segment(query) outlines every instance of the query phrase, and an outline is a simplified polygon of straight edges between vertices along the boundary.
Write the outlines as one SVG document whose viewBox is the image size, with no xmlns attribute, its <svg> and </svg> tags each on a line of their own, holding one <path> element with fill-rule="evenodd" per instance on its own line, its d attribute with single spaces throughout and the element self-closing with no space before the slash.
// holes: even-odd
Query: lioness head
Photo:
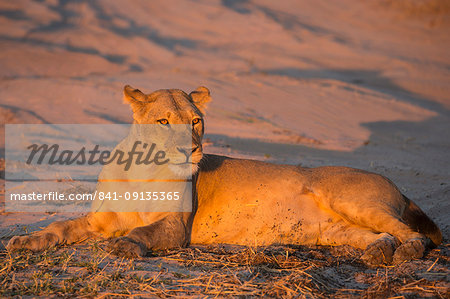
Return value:
<svg viewBox="0 0 450 299">
<path fill-rule="evenodd" d="M 175 173 L 180 176 L 189 176 L 196 173 L 198 169 L 198 165 L 202 158 L 203 154 L 201 141 L 204 133 L 204 123 L 203 118 L 205 106 L 211 99 L 209 90 L 205 87 L 200 87 L 189 94 L 177 89 L 170 89 L 158 90 L 149 94 L 145 94 L 138 89 L 137 90 L 127 84 L 124 88 L 124 98 L 126 102 L 130 104 L 133 114 L 134 124 L 143 125 L 151 124 L 156 130 L 152 130 L 152 134 L 157 135 L 158 142 L 165 142 L 165 150 L 169 163 L 169 168 Z M 181 134 L 186 141 L 186 136 L 192 136 L 192 143 L 188 142 L 179 142 Z"/>
</svg>

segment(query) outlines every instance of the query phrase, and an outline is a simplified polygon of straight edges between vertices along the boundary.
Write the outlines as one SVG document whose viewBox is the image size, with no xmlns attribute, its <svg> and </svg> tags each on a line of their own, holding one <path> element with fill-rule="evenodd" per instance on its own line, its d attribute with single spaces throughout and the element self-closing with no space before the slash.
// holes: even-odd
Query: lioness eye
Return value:
<svg viewBox="0 0 450 299">
<path fill-rule="evenodd" d="M 161 119 L 156 121 L 158 122 L 158 123 L 163 125 L 167 125 L 169 123 L 167 119 Z"/>
<path fill-rule="evenodd" d="M 200 118 L 196 118 L 192 120 L 192 122 L 194 125 L 200 123 L 201 121 L 201 119 Z"/>
</svg>

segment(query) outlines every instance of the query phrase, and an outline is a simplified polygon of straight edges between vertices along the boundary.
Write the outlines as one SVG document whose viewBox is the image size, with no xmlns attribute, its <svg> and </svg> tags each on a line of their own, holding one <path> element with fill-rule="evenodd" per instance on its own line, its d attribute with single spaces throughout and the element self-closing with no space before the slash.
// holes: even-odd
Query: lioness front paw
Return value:
<svg viewBox="0 0 450 299">
<path fill-rule="evenodd" d="M 6 247 L 7 251 L 12 251 L 22 249 L 27 249 L 35 252 L 44 250 L 51 247 L 56 246 L 59 242 L 58 236 L 52 233 L 42 233 L 44 234 L 39 234 L 23 236 L 14 236 L 8 243 Z"/>
<path fill-rule="evenodd" d="M 373 243 L 368 246 L 365 251 L 361 258 L 366 265 L 373 267 L 392 263 L 395 249 L 398 245 L 397 241 L 393 236 L 387 235 L 377 240 Z"/>
<path fill-rule="evenodd" d="M 142 244 L 130 238 L 126 237 L 120 237 L 111 240 L 108 245 L 108 249 L 110 250 L 112 254 L 123 257 L 130 258 L 135 258 L 144 257 L 147 253 L 146 247 Z"/>
<path fill-rule="evenodd" d="M 417 259 L 422 257 L 426 247 L 425 246 L 425 241 L 421 239 L 410 239 L 412 240 L 408 240 L 399 246 L 396 250 L 394 254 L 393 261 L 394 264 L 398 264 L 403 262 L 412 260 L 413 259 Z"/>
</svg>

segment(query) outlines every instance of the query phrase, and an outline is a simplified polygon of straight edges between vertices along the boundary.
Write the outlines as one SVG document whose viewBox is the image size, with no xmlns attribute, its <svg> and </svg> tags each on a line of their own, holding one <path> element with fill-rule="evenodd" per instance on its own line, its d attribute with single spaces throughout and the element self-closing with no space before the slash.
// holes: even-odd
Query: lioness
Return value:
<svg viewBox="0 0 450 299">
<path fill-rule="evenodd" d="M 289 165 L 277 165 L 258 161 L 238 159 L 202 153 L 202 141 L 204 129 L 203 117 L 206 103 L 210 100 L 210 91 L 202 86 L 189 94 L 177 89 L 159 90 L 147 95 L 127 85 L 124 89 L 125 101 L 129 103 L 133 112 L 134 124 L 192 124 L 192 149 L 181 151 L 191 160 L 193 179 L 193 211 L 160 213 L 146 212 L 94 212 L 77 219 L 53 223 L 41 231 L 25 236 L 15 236 L 7 244 L 8 251 L 23 248 L 38 251 L 59 244 L 70 244 L 90 237 L 101 236 L 111 238 L 110 246 L 115 254 L 129 256 L 145 256 L 149 251 L 198 244 L 223 243 L 248 245 L 252 246 L 278 244 L 350 245 L 365 250 L 361 258 L 367 265 L 379 265 L 385 263 L 396 263 L 422 257 L 426 246 L 436 246 L 441 243 L 442 237 L 440 230 L 415 203 L 405 197 L 391 181 L 380 175 L 361 170 L 344 167 L 329 167 L 305 168 Z"/>
</svg>

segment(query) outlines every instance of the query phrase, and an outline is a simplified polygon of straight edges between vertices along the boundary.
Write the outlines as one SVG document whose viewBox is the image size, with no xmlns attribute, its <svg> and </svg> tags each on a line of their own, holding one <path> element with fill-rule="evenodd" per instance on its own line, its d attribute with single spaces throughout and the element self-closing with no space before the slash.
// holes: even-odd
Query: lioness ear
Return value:
<svg viewBox="0 0 450 299">
<path fill-rule="evenodd" d="M 196 89 L 196 90 L 191 92 L 189 95 L 192 99 L 192 101 L 200 111 L 204 114 L 206 109 L 206 105 L 210 100 L 211 102 L 210 92 L 206 87 L 202 86 L 201 86 Z"/>
<path fill-rule="evenodd" d="M 129 85 L 124 86 L 124 102 L 129 103 L 134 113 L 135 113 L 140 110 L 143 105 L 147 100 L 147 96 L 138 89 L 135 89 Z"/>
</svg>

